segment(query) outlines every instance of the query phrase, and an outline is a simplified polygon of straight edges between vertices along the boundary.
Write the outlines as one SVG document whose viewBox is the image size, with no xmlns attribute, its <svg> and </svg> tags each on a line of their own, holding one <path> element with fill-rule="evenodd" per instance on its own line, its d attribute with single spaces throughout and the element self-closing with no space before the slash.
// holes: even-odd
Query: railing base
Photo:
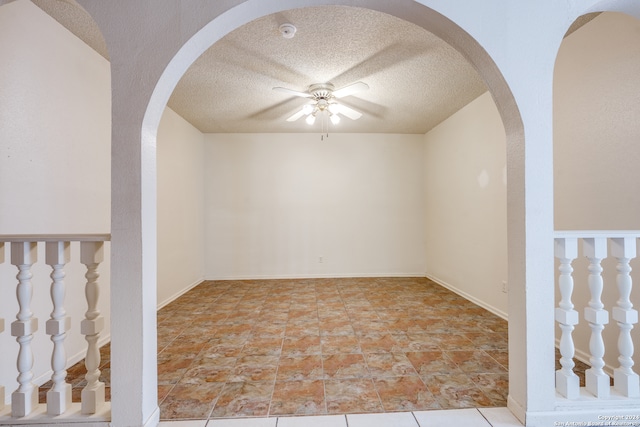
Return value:
<svg viewBox="0 0 640 427">
<path fill-rule="evenodd" d="M 626 396 L 632 398 L 640 398 L 639 379 L 638 374 L 632 373 L 630 374 L 625 372 L 618 368 L 614 370 L 614 387 L 617 391 Z"/>
<path fill-rule="evenodd" d="M 612 425 L 626 425 L 623 423 L 630 423 L 627 425 L 636 425 L 640 420 L 639 410 L 640 399 L 631 399 L 622 395 L 611 387 L 609 398 L 605 399 L 595 397 L 582 386 L 579 398 L 569 400 L 556 393 L 556 407 L 554 411 L 535 412 L 529 411 L 525 412 L 526 425 L 537 426 L 572 425 L 567 423 L 572 422 L 576 425 L 604 425 L 608 422 Z"/>
<path fill-rule="evenodd" d="M 46 404 L 40 404 L 32 413 L 27 416 L 18 418 L 12 417 L 10 409 L 6 408 L 0 412 L 0 426 L 20 426 L 24 425 L 66 427 L 109 427 L 111 419 L 111 406 L 110 402 L 106 402 L 95 415 L 85 415 L 81 414 L 81 403 L 72 403 L 68 410 L 64 414 L 56 416 L 47 415 L 47 408 Z"/>
<path fill-rule="evenodd" d="M 72 391 L 71 384 L 64 384 L 56 391 L 50 390 L 46 393 L 47 399 L 47 413 L 50 415 L 59 415 L 65 413 L 72 403 Z"/>
<path fill-rule="evenodd" d="M 25 392 L 19 392 L 17 391 L 12 393 L 12 415 L 16 417 L 22 417 L 36 409 L 38 405 L 38 387 L 34 385 L 29 391 Z"/>
</svg>

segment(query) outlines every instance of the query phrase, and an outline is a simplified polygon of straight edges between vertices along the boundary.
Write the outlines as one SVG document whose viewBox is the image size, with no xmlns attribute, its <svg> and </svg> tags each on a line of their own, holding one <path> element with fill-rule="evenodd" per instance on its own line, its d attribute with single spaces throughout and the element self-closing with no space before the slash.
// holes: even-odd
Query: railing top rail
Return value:
<svg viewBox="0 0 640 427">
<path fill-rule="evenodd" d="M 97 233 L 93 234 L 12 234 L 4 235 L 0 234 L 0 242 L 55 242 L 62 241 L 85 242 L 90 241 L 94 242 L 99 241 L 110 241 L 111 237 L 110 233 Z"/>
<path fill-rule="evenodd" d="M 554 232 L 554 238 L 620 238 L 629 237 L 640 238 L 640 230 L 562 230 Z"/>
</svg>

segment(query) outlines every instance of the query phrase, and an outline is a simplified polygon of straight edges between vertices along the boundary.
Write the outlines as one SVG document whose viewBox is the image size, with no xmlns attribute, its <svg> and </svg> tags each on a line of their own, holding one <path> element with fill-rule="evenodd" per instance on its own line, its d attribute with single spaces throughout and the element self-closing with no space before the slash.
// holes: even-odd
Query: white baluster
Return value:
<svg viewBox="0 0 640 427">
<path fill-rule="evenodd" d="M 640 390 L 639 377 L 632 369 L 634 364 L 633 359 L 634 348 L 631 333 L 634 324 L 638 322 L 638 312 L 634 309 L 630 299 L 632 287 L 631 268 L 629 264 L 630 260 L 636 257 L 636 237 L 612 238 L 612 254 L 617 260 L 617 284 L 620 296 L 617 302 L 617 306 L 613 308 L 612 316 L 620 328 L 618 344 L 620 367 L 614 370 L 614 388 L 627 397 L 640 397 Z"/>
<path fill-rule="evenodd" d="M 70 249 L 70 242 L 46 242 L 46 263 L 52 267 L 51 277 L 52 281 L 50 293 L 53 305 L 51 317 L 46 323 L 46 333 L 51 336 L 54 348 L 52 353 L 51 364 L 53 372 L 52 377 L 53 386 L 47 393 L 47 412 L 51 415 L 61 415 L 70 407 L 72 398 L 71 385 L 66 382 L 66 353 L 64 343 L 67 332 L 70 328 L 70 319 L 67 315 L 64 307 L 65 289 L 64 280 L 65 276 L 64 267 L 69 261 Z"/>
<path fill-rule="evenodd" d="M 84 319 L 81 323 L 81 332 L 85 337 L 88 344 L 85 362 L 87 371 L 86 376 L 87 384 L 83 389 L 81 395 L 81 410 L 83 414 L 95 414 L 105 401 L 105 384 L 99 381 L 100 373 L 99 367 L 100 363 L 100 355 L 97 343 L 100 333 L 104 327 L 104 320 L 97 307 L 99 296 L 99 286 L 97 280 L 99 276 L 96 269 L 103 260 L 103 242 L 81 242 L 81 263 L 87 267 L 86 277 L 87 281 L 85 291 L 88 308 Z"/>
<path fill-rule="evenodd" d="M 33 315 L 30 306 L 33 292 L 31 280 L 32 276 L 30 269 L 37 259 L 37 242 L 13 242 L 11 246 L 11 263 L 20 269 L 17 276 L 18 282 L 16 293 L 18 302 L 20 308 L 15 320 L 11 325 L 11 332 L 18 342 L 20 347 L 17 361 L 18 375 L 17 379 L 19 386 L 17 390 L 12 393 L 12 417 L 23 417 L 31 413 L 38 404 L 38 387 L 32 382 L 33 376 L 32 371 L 34 360 L 31 342 L 38 327 L 37 319 Z"/>
<path fill-rule="evenodd" d="M 573 371 L 575 364 L 573 360 L 575 349 L 572 335 L 575 325 L 579 323 L 577 311 L 573 309 L 572 296 L 574 285 L 572 274 L 573 270 L 571 263 L 577 256 L 578 251 L 577 238 L 556 238 L 555 243 L 555 256 L 560 259 L 559 272 L 559 286 L 561 297 L 559 305 L 555 310 L 555 319 L 559 324 L 562 334 L 560 340 L 560 349 L 561 357 L 560 362 L 562 369 L 556 371 L 556 390 L 563 396 L 569 399 L 579 398 L 579 378 Z"/>
<path fill-rule="evenodd" d="M 0 411 L 4 409 L 5 405 L 5 391 L 4 386 L 0 385 Z M 4 242 L 0 242 L 0 264 L 4 263 Z M 0 317 L 0 332 L 1 334 L 4 330 L 4 319 Z"/>
<path fill-rule="evenodd" d="M 605 364 L 603 359 L 605 352 L 604 342 L 602 338 L 602 331 L 609 320 L 609 312 L 603 309 L 604 305 L 601 300 L 603 285 L 601 261 L 607 256 L 607 239 L 603 237 L 584 238 L 584 252 L 589 261 L 589 271 L 588 282 L 591 298 L 583 313 L 591 329 L 591 335 L 589 345 L 591 355 L 590 360 L 591 368 L 585 371 L 586 388 L 590 393 L 599 398 L 610 397 L 610 377 L 602 370 Z"/>
</svg>

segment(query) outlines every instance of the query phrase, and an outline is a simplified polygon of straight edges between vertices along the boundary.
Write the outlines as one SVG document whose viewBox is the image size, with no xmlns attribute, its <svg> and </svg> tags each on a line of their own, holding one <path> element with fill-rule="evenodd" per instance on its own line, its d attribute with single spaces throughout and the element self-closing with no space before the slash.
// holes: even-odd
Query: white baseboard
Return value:
<svg viewBox="0 0 640 427">
<path fill-rule="evenodd" d="M 206 276 L 204 280 L 218 280 L 222 281 L 235 280 L 275 280 L 280 279 L 284 280 L 293 279 L 340 278 L 355 278 L 400 277 L 425 277 L 425 272 L 409 273 L 380 273 L 347 273 L 307 274 L 285 275 L 249 275 L 227 276 Z"/>
<path fill-rule="evenodd" d="M 159 310 L 175 300 L 189 291 L 200 284 L 205 280 L 210 280 L 208 279 L 202 279 L 202 277 L 173 295 L 167 298 L 163 301 L 158 304 L 157 309 L 158 310 Z"/>
<path fill-rule="evenodd" d="M 444 287 L 468 300 L 481 307 L 489 311 L 499 317 L 503 319 L 508 321 L 508 313 L 505 312 L 461 290 L 450 284 L 428 274 L 426 274 L 426 278 L 427 278 Z"/>
<path fill-rule="evenodd" d="M 159 407 L 156 407 L 151 415 L 148 419 L 144 424 L 144 427 L 155 427 L 159 425 L 160 419 L 160 411 Z"/>
</svg>

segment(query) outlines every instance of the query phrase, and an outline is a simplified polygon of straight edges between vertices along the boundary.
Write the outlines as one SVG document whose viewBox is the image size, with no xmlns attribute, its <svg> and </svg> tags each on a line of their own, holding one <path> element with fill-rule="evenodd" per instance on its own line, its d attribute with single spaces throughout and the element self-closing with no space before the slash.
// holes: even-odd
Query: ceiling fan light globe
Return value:
<svg viewBox="0 0 640 427">
<path fill-rule="evenodd" d="M 305 120 L 307 124 L 312 125 L 316 122 L 315 121 L 316 117 L 313 115 L 308 115 L 306 119 Z"/>
<path fill-rule="evenodd" d="M 328 107 L 329 112 L 335 115 L 336 114 L 339 112 L 339 108 L 340 108 L 338 104 L 334 103 L 330 103 Z"/>
<path fill-rule="evenodd" d="M 336 114 L 331 114 L 330 119 L 332 123 L 332 124 L 336 125 L 340 123 L 340 117 Z"/>
<path fill-rule="evenodd" d="M 312 113 L 314 109 L 314 106 L 311 104 L 307 104 L 303 106 L 302 111 L 305 113 L 303 114 L 307 114 L 307 115 Z"/>
</svg>

